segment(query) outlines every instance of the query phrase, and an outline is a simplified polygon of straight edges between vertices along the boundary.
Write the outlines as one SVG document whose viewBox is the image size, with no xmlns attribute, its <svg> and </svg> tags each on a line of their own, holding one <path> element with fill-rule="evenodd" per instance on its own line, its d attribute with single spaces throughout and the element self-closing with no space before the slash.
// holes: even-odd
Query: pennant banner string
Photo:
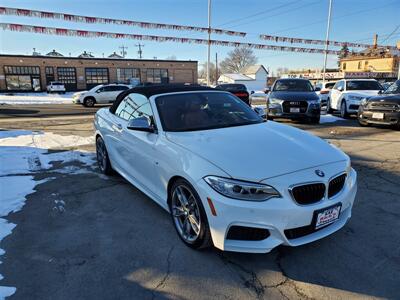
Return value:
<svg viewBox="0 0 400 300">
<path fill-rule="evenodd" d="M 97 31 L 77 30 L 61 28 L 27 25 L 6 23 L 0 23 L 0 27 L 4 30 L 12 31 L 36 33 L 42 34 L 64 36 L 72 36 L 90 38 L 104 38 L 123 39 L 144 40 L 158 42 L 169 42 L 186 43 L 207 45 L 210 41 L 210 44 L 215 45 L 233 47 L 237 47 L 244 46 L 256 49 L 265 50 L 290 52 L 311 53 L 325 53 L 325 49 L 309 48 L 260 44 L 239 42 L 219 40 L 212 40 L 192 38 L 173 37 L 167 36 L 145 35 L 138 34 L 118 33 Z M 331 55 L 339 55 L 341 51 L 329 50 L 326 52 Z"/>
</svg>

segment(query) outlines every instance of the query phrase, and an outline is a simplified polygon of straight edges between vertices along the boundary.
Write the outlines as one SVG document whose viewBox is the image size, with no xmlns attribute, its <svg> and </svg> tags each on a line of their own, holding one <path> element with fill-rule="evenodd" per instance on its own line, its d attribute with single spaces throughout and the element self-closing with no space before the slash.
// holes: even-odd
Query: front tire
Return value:
<svg viewBox="0 0 400 300">
<path fill-rule="evenodd" d="M 329 97 L 327 100 L 326 106 L 326 110 L 327 114 L 331 114 L 333 113 L 333 109 L 331 107 L 331 101 Z"/>
<path fill-rule="evenodd" d="M 320 115 L 316 117 L 311 117 L 309 121 L 310 121 L 311 124 L 319 124 L 320 122 Z"/>
<path fill-rule="evenodd" d="M 92 97 L 88 97 L 84 99 L 83 104 L 86 107 L 94 107 L 94 106 L 96 102 L 94 98 Z"/>
<path fill-rule="evenodd" d="M 194 249 L 198 249 L 210 247 L 212 245 L 212 241 L 206 213 L 199 196 L 190 183 L 183 179 L 178 179 L 173 184 L 170 191 L 170 210 L 173 223 L 176 230 L 181 240 L 188 246 Z"/>
<path fill-rule="evenodd" d="M 340 115 L 343 119 L 347 119 L 349 115 L 348 115 L 346 102 L 344 99 L 341 104 L 340 111 Z"/>
<path fill-rule="evenodd" d="M 106 175 L 111 175 L 113 172 L 106 147 L 103 139 L 99 136 L 96 140 L 96 156 L 98 165 L 101 172 Z"/>
</svg>

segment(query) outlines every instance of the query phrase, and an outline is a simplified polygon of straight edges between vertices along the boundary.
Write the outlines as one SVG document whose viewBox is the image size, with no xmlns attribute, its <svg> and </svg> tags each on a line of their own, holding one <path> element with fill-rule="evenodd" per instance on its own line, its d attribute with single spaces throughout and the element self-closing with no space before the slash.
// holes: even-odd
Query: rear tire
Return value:
<svg viewBox="0 0 400 300">
<path fill-rule="evenodd" d="M 212 240 L 208 222 L 207 216 L 199 196 L 190 183 L 183 179 L 178 179 L 173 184 L 170 190 L 169 199 L 170 199 L 169 204 L 172 221 L 180 239 L 189 247 L 196 249 L 209 248 L 212 244 Z"/>
<path fill-rule="evenodd" d="M 106 147 L 103 139 L 99 136 L 96 140 L 96 156 L 98 165 L 101 172 L 106 175 L 111 175 L 113 172 Z"/>
<path fill-rule="evenodd" d="M 88 97 L 84 99 L 83 104 L 86 107 L 94 107 L 94 106 L 96 102 L 95 98 L 91 97 Z"/>
<path fill-rule="evenodd" d="M 346 102 L 344 99 L 341 104 L 340 111 L 340 115 L 343 119 L 347 119 L 349 116 L 347 111 L 347 107 Z"/>
</svg>

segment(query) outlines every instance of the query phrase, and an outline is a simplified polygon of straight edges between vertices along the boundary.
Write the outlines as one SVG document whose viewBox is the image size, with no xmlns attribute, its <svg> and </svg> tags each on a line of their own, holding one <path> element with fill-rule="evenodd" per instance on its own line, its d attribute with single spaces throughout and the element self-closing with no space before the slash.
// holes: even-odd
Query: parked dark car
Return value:
<svg viewBox="0 0 400 300">
<path fill-rule="evenodd" d="M 361 126 L 367 126 L 371 124 L 376 124 L 391 125 L 395 127 L 400 130 L 400 80 L 399 79 L 383 92 L 375 96 L 368 98 L 363 99 L 360 104 L 357 116 L 358 116 L 358 121 Z"/>
<path fill-rule="evenodd" d="M 229 92 L 233 94 L 239 98 L 244 102 L 249 105 L 250 105 L 249 94 L 245 85 L 241 84 L 221 84 L 214 87 L 217 89 Z"/>
<path fill-rule="evenodd" d="M 319 97 L 315 92 L 313 87 L 309 80 L 301 79 L 279 79 L 275 81 L 270 93 L 267 95 L 267 118 L 271 120 L 275 118 L 281 118 L 302 120 L 306 120 L 312 123 L 319 123 L 320 119 L 321 106 Z"/>
</svg>

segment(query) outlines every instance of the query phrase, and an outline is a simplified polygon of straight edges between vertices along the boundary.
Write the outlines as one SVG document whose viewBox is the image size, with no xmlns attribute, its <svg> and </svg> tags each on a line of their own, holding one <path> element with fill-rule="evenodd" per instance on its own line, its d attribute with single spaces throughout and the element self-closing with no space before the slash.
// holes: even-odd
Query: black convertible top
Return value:
<svg viewBox="0 0 400 300">
<path fill-rule="evenodd" d="M 208 91 L 212 91 L 216 89 L 205 86 L 196 85 L 176 84 L 158 84 L 154 85 L 135 87 L 127 90 L 118 95 L 117 99 L 110 108 L 110 112 L 115 113 L 116 109 L 122 100 L 128 95 L 132 93 L 142 94 L 148 98 L 154 95 L 162 94 L 167 93 L 197 91 L 201 91 L 203 90 Z"/>
</svg>

